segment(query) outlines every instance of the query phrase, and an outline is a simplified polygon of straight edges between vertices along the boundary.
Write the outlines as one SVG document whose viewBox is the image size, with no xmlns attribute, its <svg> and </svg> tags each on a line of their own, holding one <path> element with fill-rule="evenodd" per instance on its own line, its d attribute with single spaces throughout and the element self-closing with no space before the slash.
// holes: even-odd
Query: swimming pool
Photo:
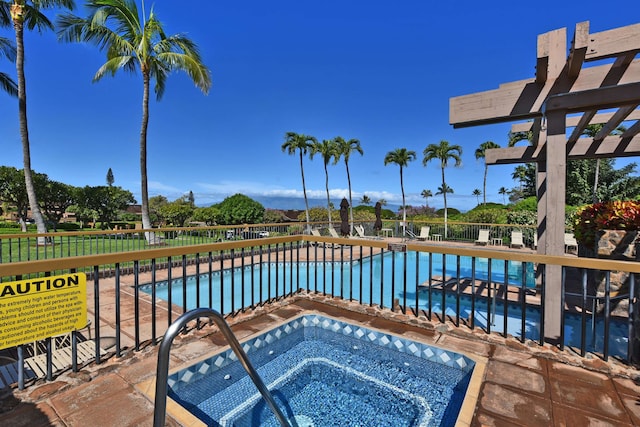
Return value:
<svg viewBox="0 0 640 427">
<path fill-rule="evenodd" d="M 306 314 L 287 322 L 243 343 L 243 348 L 288 418 L 295 417 L 298 424 L 316 426 L 355 425 L 434 426 L 454 424 L 462 407 L 472 375 L 482 376 L 485 361 L 380 331 L 317 314 Z M 279 425 L 232 352 L 228 350 L 173 373 L 169 378 L 169 397 L 207 425 L 234 426 Z M 475 407 L 473 396 L 466 404 Z"/>
<path fill-rule="evenodd" d="M 171 288 L 166 281 L 156 282 L 156 296 L 188 310 L 198 307 L 208 307 L 225 314 L 275 298 L 293 294 L 299 290 L 317 291 L 367 304 L 391 308 L 395 300 L 407 303 L 407 307 L 441 314 L 443 304 L 441 290 L 432 289 L 431 299 L 422 284 L 429 283 L 429 277 L 456 276 L 469 277 L 474 272 L 477 280 L 488 277 L 489 259 L 476 258 L 474 263 L 469 257 L 411 252 L 387 252 L 358 261 L 338 262 L 263 263 L 188 277 L 185 284 L 181 278 L 172 280 Z M 540 337 L 540 312 L 537 307 L 527 306 L 524 311 L 524 326 L 521 317 L 522 307 L 516 304 L 507 304 L 505 326 L 505 306 L 501 300 L 477 298 L 473 302 L 470 296 L 446 293 L 444 303 L 445 314 L 455 317 L 457 311 L 462 319 L 473 319 L 476 326 L 496 332 L 538 341 Z M 605 321 L 599 316 L 594 323 L 587 322 L 586 327 L 586 351 L 603 352 L 606 343 L 610 355 L 626 359 L 628 352 L 628 325 L 623 321 L 611 321 L 608 341 L 604 339 Z M 510 285 L 521 286 L 523 276 L 528 288 L 535 279 L 532 263 L 506 263 L 507 280 Z M 565 345 L 576 348 L 581 348 L 581 317 L 567 313 L 564 327 Z M 493 259 L 491 263 L 491 282 L 502 282 L 505 278 L 505 261 Z M 142 292 L 152 293 L 152 285 L 140 285 Z M 406 275 L 407 280 L 406 289 L 402 285 Z"/>
<path fill-rule="evenodd" d="M 189 277 L 184 287 L 182 278 L 174 279 L 170 288 L 167 281 L 156 282 L 156 296 L 167 301 L 171 290 L 171 302 L 188 310 L 198 307 L 205 306 L 226 314 L 258 302 L 294 293 L 302 289 L 321 292 L 340 297 L 354 299 L 366 304 L 375 304 L 391 308 L 395 299 L 401 297 L 399 293 L 406 274 L 407 282 L 407 292 L 415 292 L 419 285 L 427 282 L 434 277 L 471 277 L 475 275 L 476 280 L 487 280 L 489 275 L 489 260 L 485 258 L 460 257 L 411 251 L 406 253 L 388 252 L 365 258 L 361 261 L 339 262 L 302 262 L 296 263 L 282 262 L 262 263 L 220 271 Z M 513 263 L 508 262 L 506 279 L 510 285 L 520 286 L 524 276 L 526 287 L 535 287 L 535 275 L 532 264 Z M 501 283 L 505 282 L 505 264 L 504 260 L 492 259 L 491 264 L 491 281 Z M 147 284 L 139 288 L 145 292 L 151 293 L 151 285 Z M 423 300 L 420 308 L 425 308 L 428 301 Z M 392 288 L 392 283 L 399 284 Z M 458 259 L 460 264 L 458 272 Z"/>
</svg>

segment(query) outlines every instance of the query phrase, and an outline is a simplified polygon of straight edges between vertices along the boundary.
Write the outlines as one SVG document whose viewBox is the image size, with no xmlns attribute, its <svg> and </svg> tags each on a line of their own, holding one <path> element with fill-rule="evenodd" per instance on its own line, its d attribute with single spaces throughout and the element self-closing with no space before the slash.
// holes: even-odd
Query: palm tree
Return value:
<svg viewBox="0 0 640 427">
<path fill-rule="evenodd" d="M 452 194 L 455 192 L 454 191 L 451 187 L 446 184 L 440 185 L 437 189 L 436 195 Z"/>
<path fill-rule="evenodd" d="M 475 150 L 475 157 L 477 160 L 481 159 L 485 160 L 486 149 L 493 149 L 500 148 L 499 145 L 491 141 L 486 141 L 480 145 L 478 149 Z M 486 205 L 486 183 L 488 170 L 488 166 L 485 161 L 485 166 L 484 173 L 482 194 L 484 195 L 483 200 L 483 204 Z"/>
<path fill-rule="evenodd" d="M 333 139 L 338 155 L 336 158 L 336 162 L 341 154 L 345 164 L 348 182 L 349 200 L 350 222 L 351 234 L 353 234 L 353 210 L 352 193 L 350 175 L 348 162 L 351 154 L 356 152 L 363 156 L 363 151 L 361 147 L 359 139 L 351 139 L 347 141 L 340 136 Z"/>
<path fill-rule="evenodd" d="M 46 226 L 38 202 L 36 194 L 30 156 L 30 143 L 28 131 L 27 114 L 26 81 L 24 69 L 25 52 L 24 47 L 24 26 L 29 30 L 36 29 L 40 32 L 47 29 L 53 30 L 53 23 L 42 13 L 42 9 L 53 8 L 66 8 L 71 9 L 75 6 L 73 0 L 6 0 L 0 2 L 0 13 L 1 25 L 8 26 L 10 16 L 15 34 L 16 50 L 15 59 L 17 75 L 17 90 L 19 113 L 19 123 L 23 154 L 23 169 L 26 189 L 32 216 L 36 224 L 38 233 L 46 233 Z M 38 243 L 42 243 L 44 237 L 38 238 Z"/>
<path fill-rule="evenodd" d="M 331 214 L 331 205 L 329 192 L 328 165 L 332 158 L 336 159 L 335 163 L 340 156 L 336 150 L 336 145 L 333 140 L 324 140 L 321 142 L 316 141 L 311 148 L 310 158 L 313 159 L 315 154 L 321 154 L 323 158 L 325 175 L 325 183 L 327 199 L 328 223 L 329 227 L 332 227 Z"/>
<path fill-rule="evenodd" d="M 479 201 L 479 196 L 483 194 L 481 190 L 476 188 L 476 189 L 473 190 L 472 195 L 476 196 L 477 197 L 477 201 L 478 205 L 480 204 Z M 486 204 L 486 203 L 487 202 L 483 203 Z"/>
<path fill-rule="evenodd" d="M 506 204 L 506 200 L 505 195 L 509 193 L 508 192 L 507 188 L 503 187 L 500 187 L 499 191 L 497 192 L 503 196 L 503 204 Z"/>
<path fill-rule="evenodd" d="M 0 57 L 5 57 L 14 64 L 16 60 L 16 50 L 15 46 L 12 41 L 4 37 L 0 37 Z M 7 74 L 3 72 L 0 72 L 0 88 L 8 94 L 13 97 L 18 97 L 18 87 L 16 82 Z M 2 26 L 8 25 L 8 22 L 2 24 Z"/>
<path fill-rule="evenodd" d="M 281 148 L 283 152 L 287 151 L 289 155 L 294 155 L 297 151 L 299 152 L 300 166 L 302 181 L 303 193 L 305 204 L 305 209 L 307 228 L 309 227 L 310 219 L 308 201 L 306 191 L 305 179 L 303 165 L 303 156 L 307 154 L 307 152 L 317 141 L 315 137 L 302 134 L 298 134 L 293 132 L 287 132 L 285 135 L 285 142 L 283 143 Z"/>
<path fill-rule="evenodd" d="M 604 124 L 591 124 L 586 126 L 582 133 L 583 136 L 594 138 L 601 130 L 604 126 Z M 597 190 L 598 186 L 600 166 L 600 160 L 601 159 L 597 158 L 595 164 L 594 176 L 593 193 L 593 202 L 594 204 L 598 202 Z M 623 133 L 626 131 L 626 127 L 620 126 L 611 132 L 611 135 L 614 135 Z"/>
<path fill-rule="evenodd" d="M 384 159 L 384 165 L 386 166 L 390 163 L 397 164 L 400 169 L 400 179 L 402 198 L 403 222 L 403 237 L 406 232 L 406 210 L 405 195 L 403 181 L 403 168 L 408 167 L 409 162 L 416 160 L 416 152 L 405 148 L 398 148 L 387 153 Z"/>
<path fill-rule="evenodd" d="M 432 190 L 423 189 L 421 193 L 421 196 L 425 198 L 425 206 L 428 206 L 428 198 L 433 196 L 433 193 L 430 191 Z"/>
<path fill-rule="evenodd" d="M 512 174 L 512 179 L 520 181 L 519 182 L 519 189 L 520 193 L 522 193 L 522 189 L 523 183 L 527 176 L 527 167 L 524 165 L 519 165 L 517 166 L 516 166 L 513 173 Z"/>
<path fill-rule="evenodd" d="M 451 145 L 447 140 L 443 140 L 438 144 L 431 144 L 427 146 L 423 152 L 423 164 L 425 167 L 430 160 L 439 160 L 440 162 L 442 177 L 442 188 L 446 189 L 445 175 L 444 171 L 447 166 L 450 159 L 456 160 L 455 161 L 454 167 L 459 167 L 462 162 L 461 156 L 462 154 L 462 147 L 458 145 Z M 443 191 L 444 205 L 444 225 L 445 223 L 444 237 L 446 240 L 447 232 L 447 191 Z"/>
<path fill-rule="evenodd" d="M 365 194 L 363 194 L 363 195 L 360 202 L 362 204 L 367 205 L 371 204 L 371 200 L 370 197 Z"/>
<path fill-rule="evenodd" d="M 174 71 L 185 71 L 194 83 L 206 95 L 211 87 L 211 78 L 209 69 L 203 64 L 197 47 L 193 41 L 181 34 L 167 36 L 161 23 L 151 8 L 148 18 L 140 14 L 134 0 L 88 0 L 86 6 L 91 12 L 87 18 L 82 18 L 69 14 L 62 15 L 59 19 L 59 39 L 69 42 L 90 42 L 107 52 L 107 60 L 98 70 L 93 78 L 94 83 L 106 75 L 114 75 L 119 69 L 133 73 L 139 68 L 142 75 L 143 86 L 142 117 L 140 136 L 140 154 L 142 221 L 145 229 L 151 228 L 149 209 L 147 169 L 147 134 L 149 119 L 149 92 L 151 80 L 155 80 L 156 99 L 160 100 L 165 90 L 167 76 Z M 152 233 L 147 233 L 147 240 L 151 243 Z"/>
</svg>

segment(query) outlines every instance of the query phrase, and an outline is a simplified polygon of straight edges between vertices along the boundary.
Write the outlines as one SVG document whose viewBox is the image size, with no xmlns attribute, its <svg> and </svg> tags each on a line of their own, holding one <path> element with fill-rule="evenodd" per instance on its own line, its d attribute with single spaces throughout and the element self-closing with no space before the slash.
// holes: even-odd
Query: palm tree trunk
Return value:
<svg viewBox="0 0 640 427">
<path fill-rule="evenodd" d="M 328 221 L 329 227 L 332 227 L 331 215 L 330 200 L 328 180 L 328 174 L 327 165 L 325 162 L 325 184 L 327 197 L 327 201 Z"/>
<path fill-rule="evenodd" d="M 444 203 L 444 239 L 448 238 L 447 237 L 447 218 L 448 214 L 447 203 L 447 190 L 445 180 L 444 169 L 444 165 L 441 169 L 442 173 L 442 184 Z"/>
<path fill-rule="evenodd" d="M 350 234 L 353 235 L 353 224 L 354 222 L 353 217 L 353 213 L 352 192 L 351 187 L 350 174 L 347 160 L 345 161 L 348 183 L 349 196 L 349 200 L 350 222 Z"/>
<path fill-rule="evenodd" d="M 593 202 L 594 204 L 598 202 L 597 190 L 598 186 L 599 177 L 600 159 L 596 159 L 596 162 L 594 175 L 593 196 Z"/>
<path fill-rule="evenodd" d="M 31 167 L 30 154 L 30 144 L 28 131 L 27 114 L 26 89 L 26 81 L 24 71 L 24 42 L 23 19 L 23 6 L 17 4 L 13 4 L 11 10 L 16 39 L 16 67 L 18 82 L 19 122 L 23 154 L 23 167 L 26 191 L 32 216 L 36 224 L 38 233 L 46 233 L 46 226 L 38 204 Z M 38 244 L 45 244 L 45 238 L 43 237 L 38 237 Z"/>
<path fill-rule="evenodd" d="M 149 118 L 149 94 L 150 78 L 148 70 L 142 70 L 143 82 L 142 121 L 140 135 L 140 162 L 141 184 L 141 209 L 143 229 L 152 229 L 149 210 L 148 184 L 147 167 L 147 134 Z M 150 244 L 155 243 L 155 234 L 150 232 L 145 232 L 146 241 Z"/>
<path fill-rule="evenodd" d="M 306 227 L 309 232 L 310 225 L 310 222 L 309 209 L 307 196 L 306 191 L 305 179 L 303 167 L 303 153 L 301 149 L 300 151 L 300 165 L 302 180 L 303 192 L 305 204 L 306 223 Z"/>
<path fill-rule="evenodd" d="M 487 177 L 488 167 L 485 163 L 485 168 L 483 182 L 483 205 L 486 205 L 486 183 Z"/>
<path fill-rule="evenodd" d="M 406 235 L 406 210 L 405 195 L 403 181 L 403 173 L 402 166 L 400 166 L 400 178 L 401 184 L 402 200 L 403 218 L 402 229 L 403 227 L 402 233 L 403 239 Z"/>
</svg>

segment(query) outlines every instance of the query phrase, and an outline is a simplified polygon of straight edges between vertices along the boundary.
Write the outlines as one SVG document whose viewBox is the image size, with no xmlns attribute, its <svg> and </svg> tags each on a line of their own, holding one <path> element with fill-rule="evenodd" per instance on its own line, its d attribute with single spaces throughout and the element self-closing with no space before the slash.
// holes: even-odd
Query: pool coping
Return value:
<svg viewBox="0 0 640 427">
<path fill-rule="evenodd" d="M 414 341 L 445 351 L 449 351 L 465 357 L 473 361 L 474 366 L 460 410 L 455 425 L 459 427 L 471 426 L 488 362 L 488 358 L 474 354 L 466 353 L 427 341 L 414 336 L 410 338 L 404 337 L 390 331 L 377 328 L 354 319 L 341 319 L 318 310 L 304 310 L 289 318 L 278 320 L 265 329 L 243 337 L 239 342 L 243 344 L 263 334 L 268 330 L 276 329 L 288 323 L 300 318 L 311 315 L 318 315 L 336 321 L 356 325 L 374 331 L 393 336 L 399 339 Z M 206 427 L 207 425 L 177 402 L 167 395 L 167 401 L 166 414 L 183 426 L 192 427 Z M 221 354 L 230 350 L 230 346 L 226 345 L 213 351 L 183 363 L 169 370 L 168 375 L 170 376 L 182 370 Z M 135 384 L 136 388 L 153 402 L 155 398 L 156 377 Z"/>
</svg>

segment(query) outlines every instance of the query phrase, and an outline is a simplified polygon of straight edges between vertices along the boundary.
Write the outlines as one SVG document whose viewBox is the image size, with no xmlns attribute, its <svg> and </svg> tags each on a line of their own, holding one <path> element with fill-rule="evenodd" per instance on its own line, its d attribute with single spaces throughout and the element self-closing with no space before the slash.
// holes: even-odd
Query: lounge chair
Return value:
<svg viewBox="0 0 640 427">
<path fill-rule="evenodd" d="M 511 234 L 511 240 L 510 247 L 513 248 L 524 248 L 523 235 L 522 231 L 512 231 Z"/>
<path fill-rule="evenodd" d="M 328 227 L 328 229 L 330 236 L 336 238 L 340 238 L 340 237 L 336 231 L 333 227 Z"/>
<path fill-rule="evenodd" d="M 382 239 L 378 236 L 368 235 L 365 234 L 365 230 L 363 225 L 357 225 L 355 226 L 354 227 L 354 231 L 355 229 L 357 235 L 356 237 L 368 239 L 375 239 L 377 240 Z"/>
<path fill-rule="evenodd" d="M 489 236 L 490 230 L 479 230 L 479 234 L 478 238 L 475 242 L 475 244 L 480 245 L 488 245 L 489 241 Z"/>
<path fill-rule="evenodd" d="M 420 233 L 417 237 L 418 240 L 420 240 L 424 241 L 429 240 L 430 227 L 428 226 L 422 226 L 421 229 Z"/>
<path fill-rule="evenodd" d="M 564 236 L 565 252 L 567 252 L 571 249 L 575 249 L 577 252 L 578 248 L 578 244 L 577 241 L 575 237 L 572 233 L 565 233 Z"/>
<path fill-rule="evenodd" d="M 73 332 L 68 332 L 51 338 L 51 356 L 52 368 L 54 373 L 65 369 L 73 365 L 73 355 L 72 348 Z M 79 366 L 95 359 L 96 355 L 96 341 L 91 338 L 91 321 L 85 326 L 76 331 L 87 330 L 88 339 L 78 332 L 76 336 L 76 361 Z M 33 373 L 35 377 L 40 378 L 47 376 L 47 357 L 45 341 L 35 341 L 32 348 L 33 354 L 31 357 L 25 358 L 25 371 L 29 370 Z M 101 356 L 107 354 L 107 349 L 115 346 L 115 338 L 105 337 L 101 337 L 98 348 Z"/>
</svg>

